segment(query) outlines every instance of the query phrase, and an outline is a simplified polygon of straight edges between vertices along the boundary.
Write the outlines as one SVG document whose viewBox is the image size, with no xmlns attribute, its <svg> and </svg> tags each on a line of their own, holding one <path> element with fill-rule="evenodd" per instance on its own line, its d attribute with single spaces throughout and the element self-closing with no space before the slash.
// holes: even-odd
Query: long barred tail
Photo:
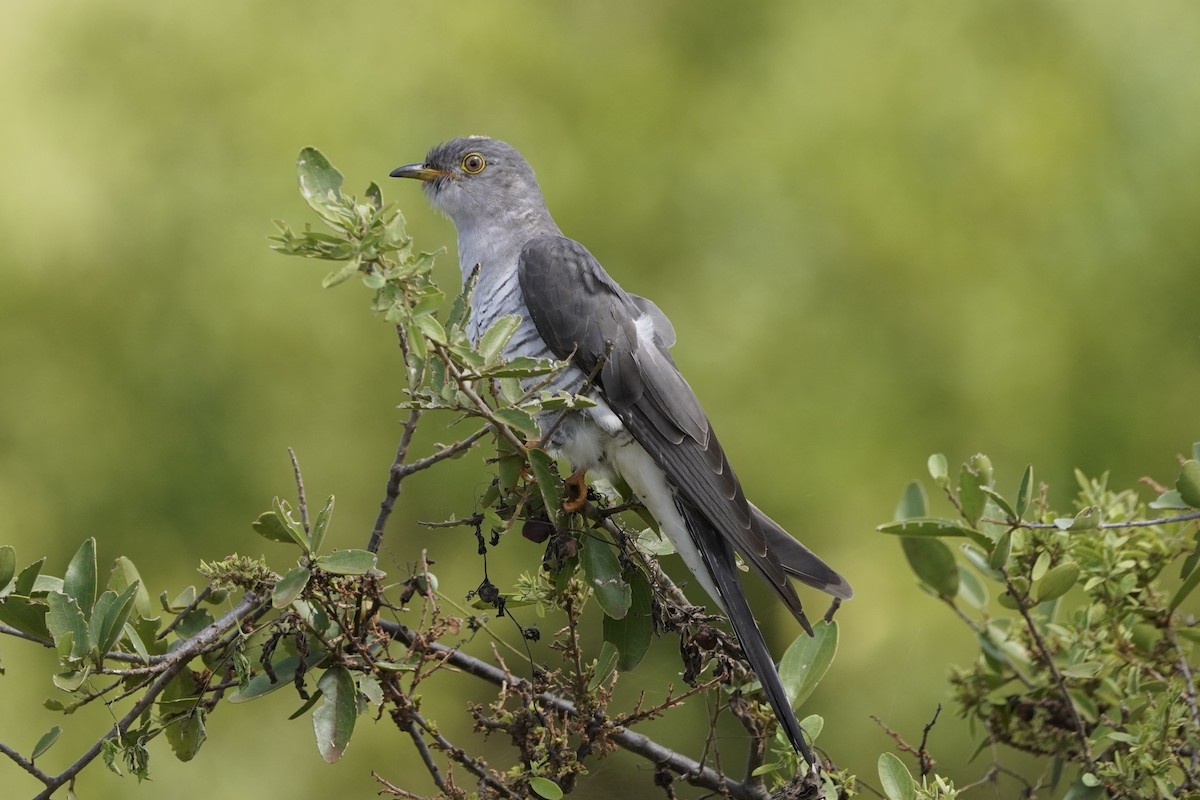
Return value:
<svg viewBox="0 0 1200 800">
<path fill-rule="evenodd" d="M 801 727 L 789 702 L 772 657 L 754 618 L 740 583 L 732 546 L 711 524 L 684 500 L 676 497 L 676 506 L 683 517 L 692 538 L 703 557 L 711 578 L 719 593 L 718 599 L 727 614 L 734 632 L 753 670 L 763 687 L 769 703 L 792 745 L 812 769 L 816 766 L 815 758 L 805 739 Z"/>
</svg>

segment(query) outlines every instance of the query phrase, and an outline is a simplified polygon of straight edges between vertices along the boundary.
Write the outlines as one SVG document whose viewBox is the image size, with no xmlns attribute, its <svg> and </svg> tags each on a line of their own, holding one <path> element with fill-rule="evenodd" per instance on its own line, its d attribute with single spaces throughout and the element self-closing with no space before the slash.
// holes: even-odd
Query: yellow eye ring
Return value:
<svg viewBox="0 0 1200 800">
<path fill-rule="evenodd" d="M 461 166 L 464 172 L 474 175 L 483 171 L 486 166 L 485 160 L 481 154 L 477 153 L 471 153 L 462 158 Z"/>
</svg>

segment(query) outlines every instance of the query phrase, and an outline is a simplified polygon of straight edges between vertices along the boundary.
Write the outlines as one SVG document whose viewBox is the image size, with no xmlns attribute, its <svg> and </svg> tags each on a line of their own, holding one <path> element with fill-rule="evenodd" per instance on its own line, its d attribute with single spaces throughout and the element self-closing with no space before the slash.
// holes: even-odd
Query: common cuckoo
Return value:
<svg viewBox="0 0 1200 800">
<path fill-rule="evenodd" d="M 522 322 L 505 347 L 505 355 L 570 360 L 570 366 L 557 374 L 548 388 L 575 393 L 587 385 L 596 406 L 561 417 L 558 412 L 543 413 L 538 423 L 549 436 L 540 446 L 572 463 L 580 499 L 585 492 L 581 481 L 585 470 L 624 480 L 658 523 L 696 579 L 725 614 L 792 745 L 810 762 L 811 756 L 772 659 L 739 583 L 735 550 L 783 602 L 809 634 L 811 630 L 790 577 L 845 600 L 853 596 L 849 583 L 748 501 L 700 403 L 668 353 L 676 338 L 671 324 L 654 303 L 624 291 L 582 245 L 562 235 L 548 210 L 532 169 L 515 147 L 486 137 L 464 137 L 435 146 L 421 163 L 398 167 L 390 176 L 419 179 L 432 206 L 450 217 L 457 229 L 459 258 L 464 280 L 479 267 L 468 331 L 474 341 L 500 317 L 516 314 Z"/>
</svg>

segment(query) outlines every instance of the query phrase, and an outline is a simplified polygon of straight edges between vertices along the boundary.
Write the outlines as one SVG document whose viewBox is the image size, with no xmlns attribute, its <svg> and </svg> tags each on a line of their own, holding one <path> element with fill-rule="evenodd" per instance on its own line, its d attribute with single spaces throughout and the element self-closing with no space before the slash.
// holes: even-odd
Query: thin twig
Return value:
<svg viewBox="0 0 1200 800">
<path fill-rule="evenodd" d="M 414 720 L 410 719 L 407 726 L 407 731 L 412 739 L 417 750 L 436 786 L 444 793 L 448 791 L 446 783 L 439 768 L 434 760 L 421 732 Z"/>
<path fill-rule="evenodd" d="M 1172 623 L 1166 628 L 1166 635 L 1179 657 L 1178 663 L 1185 682 L 1185 688 L 1184 695 L 1191 714 L 1193 727 L 1200 732 L 1200 707 L 1198 707 L 1197 696 L 1193 675 L 1189 665 L 1187 655 L 1180 646 Z M 1190 754 L 1192 773 L 1196 773 L 1200 768 L 1200 755 L 1194 747 Z"/>
<path fill-rule="evenodd" d="M 34 800 L 49 800 L 56 790 L 70 781 L 85 767 L 99 755 L 105 742 L 113 738 L 123 737 L 130 726 L 153 704 L 174 678 L 196 656 L 210 649 L 219 642 L 230 628 L 236 628 L 242 620 L 254 614 L 263 602 L 255 593 L 247 593 L 233 609 L 189 639 L 169 655 L 169 664 L 125 715 L 68 768 L 58 775 L 43 780 L 46 789 L 35 796 Z"/>
<path fill-rule="evenodd" d="M 212 585 L 210 584 L 201 590 L 190 604 L 180 611 L 168 626 L 165 627 L 156 637 L 157 640 L 162 640 L 170 633 L 209 596 L 212 590 Z"/>
<path fill-rule="evenodd" d="M 49 785 L 53 779 L 41 770 L 31 761 L 26 759 L 17 752 L 0 741 L 0 752 L 7 756 L 24 770 L 40 781 L 45 785 Z"/>
<path fill-rule="evenodd" d="M 1200 511 L 1196 511 L 1171 517 L 1162 517 L 1145 520 L 1132 520 L 1121 522 L 1100 523 L 1096 525 L 1094 529 L 1104 530 L 1143 527 L 1147 527 L 1184 522 L 1194 520 L 1200 520 Z M 980 522 L 986 522 L 998 525 L 1029 529 L 1053 529 L 1064 530 L 1060 526 L 1054 523 L 1038 523 L 1015 519 L 998 520 L 988 519 L 981 519 Z"/>
<path fill-rule="evenodd" d="M 297 486 L 297 499 L 302 525 L 306 533 L 310 531 L 306 496 L 301 471 L 296 454 L 290 446 L 287 448 L 293 468 L 295 481 Z"/>
<path fill-rule="evenodd" d="M 517 452 L 526 455 L 527 451 L 526 444 L 517 437 L 510 428 L 496 417 L 492 409 L 479 395 L 474 389 L 471 383 L 458 368 L 442 345 L 434 344 L 435 351 L 442 360 L 461 391 L 471 400 L 480 414 L 494 427 L 496 431 L 513 445 Z"/>
<path fill-rule="evenodd" d="M 380 504 L 380 510 L 370 535 L 367 550 L 372 553 L 377 553 L 382 543 L 384 528 L 400 492 L 401 482 L 405 476 L 403 469 L 404 463 L 416 426 L 422 411 L 414 408 L 410 411 L 390 470 L 384 497 Z"/>
<path fill-rule="evenodd" d="M 488 785 L 504 796 L 516 800 L 521 800 L 520 795 L 516 794 L 503 783 L 492 776 L 482 762 L 468 756 L 462 749 L 455 746 L 431 726 L 418 712 L 409 710 L 413 721 L 429 734 L 443 751 L 451 758 L 461 764 Z"/>
<path fill-rule="evenodd" d="M 618 746 L 684 777 L 689 783 L 719 792 L 726 791 L 739 800 L 766 800 L 766 792 L 729 779 L 698 761 L 673 751 L 641 734 L 615 725 L 607 734 L 609 740 Z M 444 657 L 445 662 L 469 674 L 498 686 L 513 685 L 532 691 L 533 687 L 526 681 L 461 651 L 436 642 L 420 642 L 410 629 L 397 623 L 381 620 L 380 625 L 386 632 L 410 647 L 433 651 Z M 579 714 L 573 702 L 546 691 L 537 695 L 539 701 L 566 714 L 574 716 Z"/>
<path fill-rule="evenodd" d="M 921 772 L 921 777 L 924 778 L 931 772 L 936 764 L 936 762 L 929 754 L 927 750 L 927 743 L 929 734 L 935 725 L 942 710 L 942 706 L 939 702 L 933 716 L 927 724 L 923 727 L 922 738 L 918 750 L 917 755 Z"/>
<path fill-rule="evenodd" d="M 1067 708 L 1089 772 L 1094 771 L 1095 767 L 1086 730 L 1067 689 L 1065 680 L 1058 669 L 1037 625 L 1031 617 L 1026 597 L 1016 590 L 1006 569 L 1001 566 L 1000 571 L 1009 594 L 1015 601 L 1019 611 L 1025 622 L 1043 661 L 1046 665 L 1055 681 L 1061 697 Z"/>
</svg>

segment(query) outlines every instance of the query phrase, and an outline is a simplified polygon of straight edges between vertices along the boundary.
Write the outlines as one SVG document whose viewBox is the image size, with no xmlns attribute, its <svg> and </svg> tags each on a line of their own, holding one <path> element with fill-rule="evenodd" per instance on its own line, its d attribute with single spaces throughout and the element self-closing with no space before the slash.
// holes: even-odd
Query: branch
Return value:
<svg viewBox="0 0 1200 800">
<path fill-rule="evenodd" d="M 1200 510 L 1175 516 L 1141 520 L 1132 520 L 1121 522 L 1098 523 L 1095 529 L 1104 530 L 1145 527 L 1149 527 L 1184 522 L 1195 520 L 1200 520 Z M 1005 526 L 1029 529 L 1051 529 L 1064 530 L 1055 523 L 1042 523 L 1028 522 L 1018 519 L 995 520 L 986 518 L 979 521 Z"/>
<path fill-rule="evenodd" d="M 0 752 L 7 756 L 27 772 L 32 775 L 44 784 L 48 785 L 52 778 L 35 766 L 33 762 L 26 759 L 17 752 L 0 741 Z"/>
<path fill-rule="evenodd" d="M 1014 599 L 1038 650 L 1042 659 L 1046 665 L 1055 681 L 1062 700 L 1066 705 L 1081 748 L 1081 752 L 1089 772 L 1095 772 L 1095 765 L 1086 730 L 1067 689 L 1064 678 L 1054 662 L 1053 658 L 1036 624 L 1030 615 L 1027 597 L 1016 590 L 1006 568 L 1000 567 L 1000 572 L 1005 582 L 1009 595 Z"/>
<path fill-rule="evenodd" d="M 36 796 L 33 800 L 49 800 L 57 789 L 72 780 L 85 767 L 99 755 L 102 750 L 104 742 L 115 737 L 123 737 L 128 728 L 151 706 L 179 672 L 183 670 L 192 659 L 216 645 L 229 630 L 239 626 L 244 619 L 256 613 L 264 601 L 254 593 L 247 593 L 233 609 L 186 641 L 177 649 L 168 655 L 163 671 L 146 690 L 125 716 L 70 766 L 57 776 L 37 776 L 47 788 Z"/>
<path fill-rule="evenodd" d="M 608 736 L 614 744 L 684 777 L 689 783 L 718 792 L 727 791 L 729 795 L 740 800 L 767 800 L 766 790 L 730 780 L 720 773 L 686 756 L 680 754 L 640 734 L 620 726 L 614 726 Z M 381 625 L 386 632 L 411 648 L 436 652 L 443 660 L 469 674 L 498 686 L 515 685 L 527 689 L 533 688 L 527 681 L 459 650 L 436 642 L 422 643 L 405 625 L 381 620 Z M 537 695 L 537 699 L 549 706 L 572 716 L 579 715 L 574 703 L 557 695 L 546 692 Z"/>
<path fill-rule="evenodd" d="M 370 535 L 367 550 L 372 553 L 377 553 L 382 542 L 384 528 L 400 492 L 401 482 L 405 476 L 403 469 L 405 459 L 422 410 L 414 408 L 410 412 L 403 431 L 392 466 L 389 471 L 389 477 L 385 490 L 385 496 L 380 505 L 380 510 Z"/>
</svg>

